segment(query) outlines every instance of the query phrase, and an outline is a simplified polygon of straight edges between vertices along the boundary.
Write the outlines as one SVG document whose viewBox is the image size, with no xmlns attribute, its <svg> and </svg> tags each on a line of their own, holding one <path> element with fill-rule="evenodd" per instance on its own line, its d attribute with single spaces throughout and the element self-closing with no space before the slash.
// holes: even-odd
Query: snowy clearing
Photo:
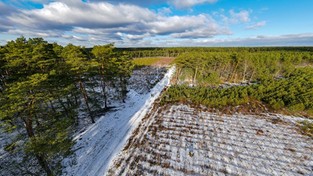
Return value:
<svg viewBox="0 0 313 176">
<path fill-rule="evenodd" d="M 158 107 L 144 119 L 122 152 L 109 170 L 108 175 L 309 175 L 313 174 L 313 142 L 312 138 L 299 134 L 293 122 L 304 119 L 293 117 L 293 118 L 275 114 L 253 115 L 244 115 L 240 114 L 228 115 L 219 115 L 205 110 L 184 105 L 173 105 L 165 107 Z"/>
<path fill-rule="evenodd" d="M 104 116 L 100 118 L 97 122 L 89 127 L 83 132 L 74 138 L 78 141 L 74 147 L 75 154 L 74 157 L 65 159 L 63 164 L 67 167 L 63 171 L 64 175 L 87 176 L 93 176 L 104 175 L 115 156 L 119 153 L 126 142 L 141 121 L 142 119 L 151 108 L 153 103 L 158 97 L 161 92 L 170 82 L 171 77 L 175 70 L 175 67 L 171 67 L 162 80 L 155 85 L 153 89 L 149 92 L 141 94 L 132 89 L 129 91 L 127 102 L 113 112 L 109 112 Z"/>
</svg>

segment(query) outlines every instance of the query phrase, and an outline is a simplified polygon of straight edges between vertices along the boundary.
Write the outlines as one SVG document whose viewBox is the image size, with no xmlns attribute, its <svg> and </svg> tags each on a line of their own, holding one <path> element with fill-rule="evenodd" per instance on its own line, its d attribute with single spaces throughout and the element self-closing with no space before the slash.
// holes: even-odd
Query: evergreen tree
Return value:
<svg viewBox="0 0 313 176">
<path fill-rule="evenodd" d="M 62 56 L 65 60 L 65 63 L 69 65 L 70 69 L 70 74 L 78 85 L 81 93 L 83 97 L 88 112 L 91 119 L 92 123 L 96 123 L 93 115 L 92 112 L 89 99 L 90 99 L 86 89 L 85 82 L 86 80 L 87 82 L 90 76 L 88 72 L 98 65 L 96 63 L 89 60 L 88 61 L 87 55 L 84 53 L 82 48 L 80 47 L 69 44 L 62 50 Z"/>
<path fill-rule="evenodd" d="M 55 159 L 68 153 L 72 144 L 68 131 L 71 124 L 69 120 L 64 118 L 62 114 L 56 110 L 52 110 L 52 106 L 48 105 L 48 101 L 56 101 L 50 98 L 53 98 L 51 87 L 58 87 L 57 81 L 53 86 L 50 79 L 55 68 L 56 64 L 55 54 L 52 46 L 42 39 L 31 39 L 27 40 L 22 37 L 10 42 L 5 47 L 4 60 L 5 65 L 2 67 L 6 69 L 7 75 L 7 82 L 0 100 L 0 119 L 8 132 L 20 128 L 24 127 L 25 133 L 27 137 L 22 145 L 26 153 L 35 157 L 42 168 L 48 175 L 54 175 L 57 167 Z"/>
<path fill-rule="evenodd" d="M 106 86 L 108 82 L 113 81 L 114 75 L 114 68 L 112 68 L 112 62 L 111 58 L 114 56 L 113 49 L 113 45 L 111 44 L 107 45 L 101 46 L 94 46 L 91 52 L 94 56 L 99 66 L 98 71 L 99 69 L 99 75 L 101 79 L 101 83 L 102 93 L 104 100 L 105 108 L 108 108 L 108 97 L 106 89 L 107 86 Z"/>
</svg>

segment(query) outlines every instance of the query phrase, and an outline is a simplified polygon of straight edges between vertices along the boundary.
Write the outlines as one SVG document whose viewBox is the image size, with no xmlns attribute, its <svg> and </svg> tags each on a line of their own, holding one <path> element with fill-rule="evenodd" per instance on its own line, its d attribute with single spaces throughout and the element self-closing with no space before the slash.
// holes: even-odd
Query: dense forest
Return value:
<svg viewBox="0 0 313 176">
<path fill-rule="evenodd" d="M 161 48 L 117 48 L 116 50 L 119 52 L 125 52 L 129 55 L 134 58 L 147 57 L 176 57 L 184 53 L 197 52 L 197 53 L 212 52 L 247 52 L 251 53 L 256 52 L 271 52 L 275 51 L 280 52 L 280 51 L 301 52 L 313 52 L 313 47 L 171 47 L 163 48 L 159 47 Z"/>
<path fill-rule="evenodd" d="M 56 175 L 60 170 L 62 158 L 69 154 L 72 144 L 71 133 L 78 123 L 78 114 L 81 109 L 87 113 L 86 118 L 90 119 L 90 123 L 95 123 L 97 113 L 104 113 L 109 107 L 107 102 L 112 96 L 112 92 L 109 88 L 113 87 L 116 92 L 113 98 L 119 99 L 124 102 L 127 92 L 127 81 L 132 72 L 133 66 L 132 62 L 129 56 L 122 52 L 115 52 L 112 44 L 100 46 L 95 46 L 91 49 L 88 49 L 70 44 L 64 47 L 54 43 L 49 43 L 41 38 L 33 38 L 27 39 L 22 37 L 8 43 L 0 48 L 0 114 L 1 128 L 2 132 L 12 133 L 13 138 L 10 143 L 6 144 L 5 150 L 13 154 L 20 152 L 25 153 L 22 163 L 12 163 L 12 167 L 11 174 L 18 173 L 33 175 L 34 173 L 30 169 L 39 164 L 44 172 L 48 175 Z M 0 166 L 0 170 L 3 169 L 9 166 Z"/>
<path fill-rule="evenodd" d="M 238 52 L 236 48 L 234 51 L 204 52 L 194 52 L 184 53 L 178 56 L 175 61 L 177 68 L 175 79 L 176 85 L 169 88 L 162 97 L 162 103 L 177 102 L 187 102 L 205 105 L 209 107 L 219 108 L 227 106 L 234 106 L 254 101 L 260 101 L 274 110 L 280 110 L 285 109 L 291 112 L 304 114 L 312 117 L 313 113 L 313 71 L 312 67 L 313 59 L 313 52 L 309 51 L 297 51 L 284 50 L 262 51 L 252 52 L 244 51 Z"/>
</svg>

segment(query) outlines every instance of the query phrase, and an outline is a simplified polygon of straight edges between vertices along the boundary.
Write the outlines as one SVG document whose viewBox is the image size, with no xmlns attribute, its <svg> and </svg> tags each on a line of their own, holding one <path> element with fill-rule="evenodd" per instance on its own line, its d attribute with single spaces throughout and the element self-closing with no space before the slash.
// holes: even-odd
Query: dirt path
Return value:
<svg viewBox="0 0 313 176">
<path fill-rule="evenodd" d="M 70 158 L 64 162 L 67 166 L 64 170 L 64 175 L 79 176 L 94 176 L 105 175 L 107 169 L 115 157 L 121 150 L 132 133 L 152 106 L 153 103 L 160 93 L 169 83 L 172 75 L 176 68 L 171 67 L 160 82 L 158 82 L 154 88 L 147 94 L 138 94 L 137 92 L 133 91 L 129 93 L 129 97 L 124 106 L 117 109 L 117 111 L 108 113 L 97 121 L 94 125 L 90 126 L 85 132 L 76 137 L 77 142 L 75 146 L 74 146 L 76 158 L 74 160 Z"/>
</svg>

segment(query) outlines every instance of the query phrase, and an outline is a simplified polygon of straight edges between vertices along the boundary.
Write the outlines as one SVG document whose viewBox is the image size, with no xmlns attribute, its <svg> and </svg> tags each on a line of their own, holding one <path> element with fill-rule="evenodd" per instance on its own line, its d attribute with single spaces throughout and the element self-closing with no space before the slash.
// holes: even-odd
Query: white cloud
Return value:
<svg viewBox="0 0 313 176">
<path fill-rule="evenodd" d="M 151 36 L 149 33 L 141 34 L 138 35 L 126 34 L 118 32 L 117 35 L 118 35 L 122 38 L 128 41 L 133 40 L 141 40 L 143 39 Z"/>
<path fill-rule="evenodd" d="M 170 15 L 172 13 L 171 9 L 167 7 L 163 7 L 163 8 L 157 10 L 159 15 L 163 16 Z"/>
<path fill-rule="evenodd" d="M 188 8 L 192 7 L 196 5 L 207 3 L 214 3 L 218 1 L 216 0 L 169 0 L 169 2 L 175 6 L 177 8 Z"/>
<path fill-rule="evenodd" d="M 275 36 L 253 36 L 245 38 L 234 38 L 230 37 L 224 38 L 207 38 L 203 39 L 187 38 L 173 38 L 169 37 L 165 38 L 151 38 L 137 41 L 133 43 L 129 42 L 123 43 L 116 43 L 124 46 L 131 47 L 135 45 L 139 47 L 154 46 L 172 47 L 175 46 L 187 46 L 185 47 L 192 46 L 313 46 L 313 33 L 306 33 L 304 34 L 291 34 Z"/>
<path fill-rule="evenodd" d="M 209 16 L 202 14 L 195 16 L 178 16 L 164 17 L 160 17 L 155 21 L 148 23 L 148 26 L 151 27 L 151 32 L 155 34 L 165 34 L 178 33 L 204 27 L 209 26 L 208 31 L 209 29 L 213 30 L 217 30 L 218 26 L 216 22 Z"/>
<path fill-rule="evenodd" d="M 261 21 L 259 22 L 258 22 L 252 25 L 246 27 L 246 29 L 252 30 L 262 27 L 266 25 L 266 21 Z"/>
<path fill-rule="evenodd" d="M 41 37 L 61 37 L 62 33 L 63 32 L 52 30 L 32 30 L 16 29 L 9 29 L 7 32 L 7 33 L 19 36 L 24 35 L 24 36 L 28 35 L 26 36 Z"/>
<path fill-rule="evenodd" d="M 245 23 L 250 21 L 250 12 L 246 10 L 242 10 L 238 12 L 233 11 L 235 10 L 231 10 L 229 11 L 230 17 L 228 19 L 229 22 L 232 23 L 237 23 L 241 22 Z"/>
<path fill-rule="evenodd" d="M 178 38 L 192 37 L 193 33 L 195 38 L 200 37 L 210 37 L 221 34 L 228 34 L 229 32 L 219 25 L 211 16 L 204 14 L 195 15 L 173 16 L 169 15 L 170 9 L 161 9 L 157 12 L 139 6 L 123 4 L 113 4 L 104 2 L 90 3 L 92 2 L 85 3 L 74 0 L 62 0 L 62 2 L 54 2 L 46 4 L 42 9 L 26 10 L 19 11 L 13 14 L 8 17 L 20 31 L 10 30 L 9 33 L 16 34 L 23 30 L 28 31 L 33 31 L 30 34 L 41 36 L 46 31 L 51 31 L 61 33 L 71 32 L 82 35 L 89 35 L 90 37 L 99 36 L 109 39 L 120 40 L 127 39 L 134 40 L 150 36 L 167 36 L 172 35 Z M 70 38 L 80 40 L 79 38 L 72 37 Z"/>
<path fill-rule="evenodd" d="M 227 36 L 225 40 L 220 38 L 232 34 L 231 28 L 233 24 L 246 23 L 246 29 L 254 29 L 266 25 L 266 21 L 254 22 L 251 17 L 252 10 L 221 10 L 215 13 L 211 16 L 208 14 L 186 15 L 173 15 L 170 8 L 165 8 L 154 10 L 139 6 L 122 3 L 95 2 L 93 1 L 83 2 L 75 0 L 61 0 L 57 2 L 50 2 L 44 5 L 42 9 L 22 10 L 7 10 L 7 7 L 0 3 L 0 23 L 0 30 L 1 34 L 26 35 L 26 37 L 43 37 L 64 43 L 68 42 L 90 46 L 96 44 L 109 43 L 114 42 L 119 46 L 220 46 L 269 45 L 300 44 L 301 42 L 305 44 L 313 44 L 313 34 L 299 34 L 280 36 L 258 36 L 247 38 L 232 38 L 232 36 Z M 203 3 L 212 3 L 216 1 L 181 1 L 184 4 L 195 5 Z"/>
<path fill-rule="evenodd" d="M 155 18 L 155 14 L 147 9 L 132 5 L 125 5 L 121 4 L 117 5 L 113 5 L 109 3 L 87 3 L 77 2 L 74 4 L 69 5 L 63 2 L 54 2 L 47 5 L 44 5 L 44 9 L 27 10 L 23 10 L 22 13 L 13 15 L 9 18 L 14 22 L 25 26 L 32 27 L 44 28 L 45 27 L 50 29 L 54 27 L 65 28 L 69 26 L 79 26 L 98 27 L 107 28 L 117 26 L 121 26 L 133 23 L 139 22 L 143 22 Z"/>
<path fill-rule="evenodd" d="M 12 29 L 13 24 L 8 18 L 7 20 L 7 16 L 8 16 L 16 12 L 17 11 L 13 8 L 1 2 L 0 3 L 0 32 L 10 30 L 8 29 Z"/>
<path fill-rule="evenodd" d="M 228 29 L 224 29 L 222 28 L 218 30 L 217 31 L 215 27 L 215 29 L 211 30 L 207 28 L 198 28 L 200 29 L 190 30 L 192 31 L 187 31 L 180 33 L 172 34 L 171 36 L 175 38 L 207 38 L 211 38 L 217 35 L 229 35 L 233 33 Z"/>
<path fill-rule="evenodd" d="M 0 1 L 0 16 L 4 15 L 8 15 L 12 13 L 16 12 L 16 10 L 9 6 L 5 4 Z"/>
<path fill-rule="evenodd" d="M 313 33 L 304 33 L 300 34 L 290 34 L 274 36 L 266 35 L 255 36 L 244 38 L 236 38 L 218 39 L 214 39 L 196 40 L 189 46 L 312 46 L 313 44 Z"/>
</svg>

